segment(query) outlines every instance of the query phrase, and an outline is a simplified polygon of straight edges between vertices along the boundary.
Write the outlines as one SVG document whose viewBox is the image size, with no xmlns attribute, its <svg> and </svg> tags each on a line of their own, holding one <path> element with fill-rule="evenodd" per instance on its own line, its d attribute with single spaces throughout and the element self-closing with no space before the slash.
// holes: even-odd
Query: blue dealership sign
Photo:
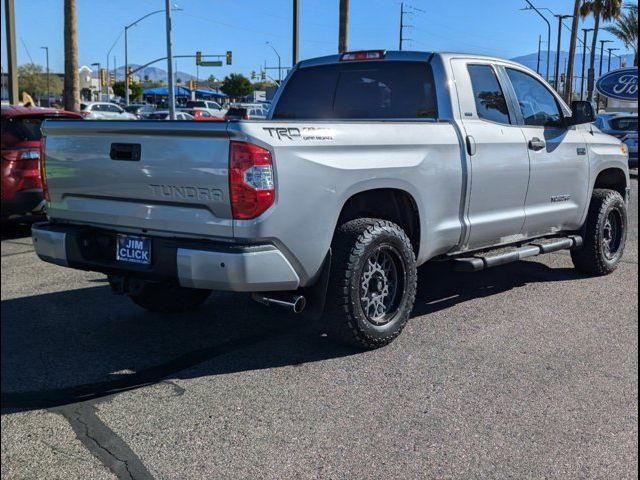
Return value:
<svg viewBox="0 0 640 480">
<path fill-rule="evenodd" d="M 599 93 L 607 97 L 619 100 L 628 101 L 638 101 L 638 67 L 634 68 L 625 68 L 612 71 L 599 78 L 596 84 L 596 88 Z"/>
</svg>

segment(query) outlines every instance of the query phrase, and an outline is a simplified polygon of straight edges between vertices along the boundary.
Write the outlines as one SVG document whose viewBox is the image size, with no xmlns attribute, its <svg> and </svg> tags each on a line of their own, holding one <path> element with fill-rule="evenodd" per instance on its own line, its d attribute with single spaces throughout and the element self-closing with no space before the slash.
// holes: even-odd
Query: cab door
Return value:
<svg viewBox="0 0 640 480">
<path fill-rule="evenodd" d="M 466 211 L 466 221 L 469 226 L 466 242 L 463 242 L 463 249 L 473 249 L 516 241 L 520 238 L 525 219 L 525 201 L 529 178 L 529 158 L 523 133 L 506 99 L 504 89 L 495 65 L 475 59 L 458 58 L 451 61 L 460 109 L 460 121 L 464 130 L 465 141 L 470 168 L 469 174 L 471 178 Z"/>
<path fill-rule="evenodd" d="M 530 161 L 530 173 L 529 186 L 525 204 L 525 222 L 522 233 L 528 237 L 536 236 L 579 228 L 585 207 L 588 203 L 590 170 L 588 152 L 583 129 L 579 126 L 565 127 L 563 119 L 565 114 L 558 98 L 547 86 L 526 71 L 513 67 L 503 67 L 510 84 L 519 121 L 527 144 L 527 150 Z"/>
</svg>

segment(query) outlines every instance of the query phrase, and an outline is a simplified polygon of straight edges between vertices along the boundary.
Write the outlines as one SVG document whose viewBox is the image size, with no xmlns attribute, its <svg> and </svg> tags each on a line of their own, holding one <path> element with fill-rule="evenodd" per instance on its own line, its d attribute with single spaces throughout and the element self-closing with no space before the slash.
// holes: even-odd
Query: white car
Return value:
<svg viewBox="0 0 640 480">
<path fill-rule="evenodd" d="M 170 120 L 170 113 L 166 109 L 162 111 L 158 111 L 151 113 L 153 114 L 148 115 L 146 119 L 151 120 Z M 176 112 L 176 120 L 194 120 L 193 116 L 185 112 Z"/>
<path fill-rule="evenodd" d="M 115 104 L 107 102 L 87 102 L 85 103 L 81 103 L 81 114 L 85 119 L 98 120 L 137 120 L 136 116 L 127 112 L 122 108 Z"/>
<path fill-rule="evenodd" d="M 200 110 L 204 110 L 208 112 L 215 117 L 224 117 L 228 110 L 224 108 L 221 105 L 214 101 L 200 100 L 190 100 L 185 103 L 185 108 L 191 109 L 196 108 Z"/>
</svg>

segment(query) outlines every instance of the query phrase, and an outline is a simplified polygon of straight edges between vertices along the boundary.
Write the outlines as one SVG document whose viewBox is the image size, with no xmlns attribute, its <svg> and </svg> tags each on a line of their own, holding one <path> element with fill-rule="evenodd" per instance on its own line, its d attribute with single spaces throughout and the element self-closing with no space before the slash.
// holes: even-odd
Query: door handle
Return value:
<svg viewBox="0 0 640 480">
<path fill-rule="evenodd" d="M 466 138 L 466 146 L 469 156 L 471 156 L 475 155 L 476 151 L 476 145 L 475 140 L 472 135 L 467 135 Z"/>
<path fill-rule="evenodd" d="M 541 141 L 538 137 L 534 137 L 529 141 L 528 146 L 529 149 L 536 151 L 544 149 L 546 147 L 546 143 L 542 140 Z"/>
</svg>

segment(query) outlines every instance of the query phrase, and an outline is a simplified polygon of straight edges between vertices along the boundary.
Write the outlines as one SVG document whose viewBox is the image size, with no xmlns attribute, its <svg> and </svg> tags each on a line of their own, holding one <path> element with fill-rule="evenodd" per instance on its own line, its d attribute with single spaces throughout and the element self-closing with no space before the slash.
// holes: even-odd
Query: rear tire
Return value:
<svg viewBox="0 0 640 480">
<path fill-rule="evenodd" d="M 618 192 L 606 189 L 596 189 L 593 193 L 585 226 L 583 228 L 583 237 L 584 243 L 583 247 L 571 251 L 571 255 L 575 268 L 579 271 L 592 275 L 607 275 L 616 270 L 624 252 L 627 234 L 627 209 L 623 198 Z"/>
<path fill-rule="evenodd" d="M 399 335 L 408 321 L 415 299 L 417 280 L 417 266 L 411 242 L 401 227 L 389 221 L 369 218 L 362 218 L 343 223 L 336 231 L 332 244 L 332 264 L 327 303 L 327 309 L 331 330 L 338 340 L 364 349 L 374 349 L 387 345 Z"/>
<path fill-rule="evenodd" d="M 192 310 L 204 303 L 211 294 L 211 290 L 187 288 L 166 283 L 146 282 L 140 293 L 132 294 L 128 294 L 132 301 L 141 307 L 152 312 L 159 313 L 178 313 Z"/>
</svg>

